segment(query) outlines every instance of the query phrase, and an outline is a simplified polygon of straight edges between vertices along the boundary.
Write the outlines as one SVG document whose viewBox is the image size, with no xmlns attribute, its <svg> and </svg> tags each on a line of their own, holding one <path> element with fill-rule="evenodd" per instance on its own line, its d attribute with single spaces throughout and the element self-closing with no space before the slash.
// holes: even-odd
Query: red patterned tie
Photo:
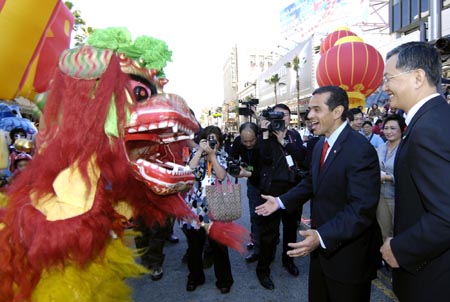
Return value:
<svg viewBox="0 0 450 302">
<path fill-rule="evenodd" d="M 323 146 L 321 155 L 320 170 L 321 170 L 325 161 L 325 159 L 329 146 L 328 142 L 326 140 Z"/>
</svg>

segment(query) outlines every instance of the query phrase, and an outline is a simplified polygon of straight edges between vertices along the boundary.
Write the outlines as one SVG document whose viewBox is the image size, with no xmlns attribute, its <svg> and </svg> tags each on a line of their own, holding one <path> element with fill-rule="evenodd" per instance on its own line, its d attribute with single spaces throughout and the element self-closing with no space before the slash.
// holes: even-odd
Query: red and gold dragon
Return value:
<svg viewBox="0 0 450 302">
<path fill-rule="evenodd" d="M 46 98 L 45 107 L 38 136 L 38 149 L 26 172 L 17 177 L 6 193 L 8 204 L 0 215 L 0 301 L 68 302 L 77 301 L 131 301 L 130 290 L 123 279 L 144 274 L 146 269 L 135 263 L 134 253 L 123 241 L 125 213 L 127 209 L 146 217 L 147 221 L 164 221 L 167 215 L 173 215 L 181 219 L 195 219 L 186 205 L 180 193 L 190 188 L 194 182 L 194 177 L 183 161 L 182 150 L 197 130 L 198 124 L 184 100 L 177 95 L 164 93 L 163 88 L 167 81 L 162 70 L 171 58 L 171 52 L 163 41 L 145 36 L 132 40 L 129 32 L 123 28 L 109 28 L 93 32 L 85 46 L 64 51 L 61 56 Z"/>
</svg>

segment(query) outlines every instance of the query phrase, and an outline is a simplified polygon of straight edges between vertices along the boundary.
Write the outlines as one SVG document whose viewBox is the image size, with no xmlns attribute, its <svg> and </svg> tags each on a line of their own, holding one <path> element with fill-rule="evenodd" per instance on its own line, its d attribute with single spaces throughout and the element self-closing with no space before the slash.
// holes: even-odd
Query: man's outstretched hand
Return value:
<svg viewBox="0 0 450 302">
<path fill-rule="evenodd" d="M 258 206 L 255 209 L 256 214 L 264 216 L 267 216 L 273 213 L 278 210 L 279 206 L 277 202 L 275 197 L 269 195 L 265 195 L 261 194 L 261 197 L 267 201 L 263 204 Z"/>
<path fill-rule="evenodd" d="M 292 248 L 292 250 L 287 251 L 287 255 L 291 257 L 303 257 L 308 255 L 317 248 L 319 247 L 320 243 L 319 235 L 318 234 L 316 230 L 315 230 L 309 229 L 311 230 L 300 231 L 299 234 L 305 238 L 305 239 L 295 243 L 288 243 L 288 246 Z"/>
</svg>

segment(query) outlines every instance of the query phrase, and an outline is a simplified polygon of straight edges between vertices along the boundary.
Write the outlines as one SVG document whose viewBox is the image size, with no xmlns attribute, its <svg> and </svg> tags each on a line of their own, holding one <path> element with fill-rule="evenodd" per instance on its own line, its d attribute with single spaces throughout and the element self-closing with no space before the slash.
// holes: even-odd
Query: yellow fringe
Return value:
<svg viewBox="0 0 450 302">
<path fill-rule="evenodd" d="M 6 207 L 6 206 L 8 202 L 7 203 L 7 198 L 5 194 L 0 192 L 0 208 L 2 208 Z"/>
<path fill-rule="evenodd" d="M 5 194 L 0 192 L 0 209 L 3 208 L 5 208 L 8 202 L 7 198 Z M 0 223 L 0 230 L 2 230 L 5 226 L 5 224 L 1 222 Z"/>
<path fill-rule="evenodd" d="M 46 271 L 42 274 L 41 279 L 32 295 L 32 301 L 39 302 L 132 302 L 131 290 L 123 279 L 137 277 L 148 272 L 148 270 L 135 262 L 135 253 L 124 245 L 120 239 L 112 239 L 107 248 L 104 258 L 89 264 L 86 268 L 81 269 L 70 264 L 66 265 L 63 270 L 57 269 Z"/>
</svg>

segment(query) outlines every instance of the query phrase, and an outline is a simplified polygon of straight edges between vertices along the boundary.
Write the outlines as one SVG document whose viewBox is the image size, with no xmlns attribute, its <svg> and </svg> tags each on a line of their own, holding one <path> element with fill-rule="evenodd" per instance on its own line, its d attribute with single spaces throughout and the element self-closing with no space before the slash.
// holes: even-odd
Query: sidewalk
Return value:
<svg viewBox="0 0 450 302">
<path fill-rule="evenodd" d="M 256 263 L 246 263 L 244 257 L 230 249 L 230 258 L 234 282 L 230 293 L 223 295 L 215 286 L 214 268 L 205 269 L 206 281 L 204 285 L 198 286 L 194 292 L 187 292 L 185 288 L 187 280 L 188 268 L 181 260 L 187 248 L 186 238 L 177 225 L 173 228 L 175 235 L 179 237 L 180 242 L 176 244 L 166 243 L 164 251 L 166 255 L 163 267 L 164 275 L 160 281 L 152 281 L 147 275 L 138 279 L 128 280 L 134 291 L 134 302 L 163 301 L 208 302 L 248 302 L 252 301 L 265 302 L 273 302 L 277 301 L 288 302 L 308 302 L 307 295 L 309 257 L 298 258 L 294 260 L 300 271 L 300 275 L 296 277 L 291 276 L 281 265 L 281 247 L 279 243 L 275 260 L 272 265 L 272 279 L 276 287 L 273 291 L 263 288 L 259 283 L 255 273 Z M 393 294 L 390 289 L 390 282 L 384 274 L 379 273 L 380 277 L 373 283 L 372 297 L 371 301 L 378 302 L 388 302 L 393 301 Z M 245 182 L 240 181 L 242 186 L 243 216 L 236 222 L 249 229 L 249 213 Z M 303 212 L 305 218 L 309 218 L 309 203 L 304 205 Z"/>
</svg>

